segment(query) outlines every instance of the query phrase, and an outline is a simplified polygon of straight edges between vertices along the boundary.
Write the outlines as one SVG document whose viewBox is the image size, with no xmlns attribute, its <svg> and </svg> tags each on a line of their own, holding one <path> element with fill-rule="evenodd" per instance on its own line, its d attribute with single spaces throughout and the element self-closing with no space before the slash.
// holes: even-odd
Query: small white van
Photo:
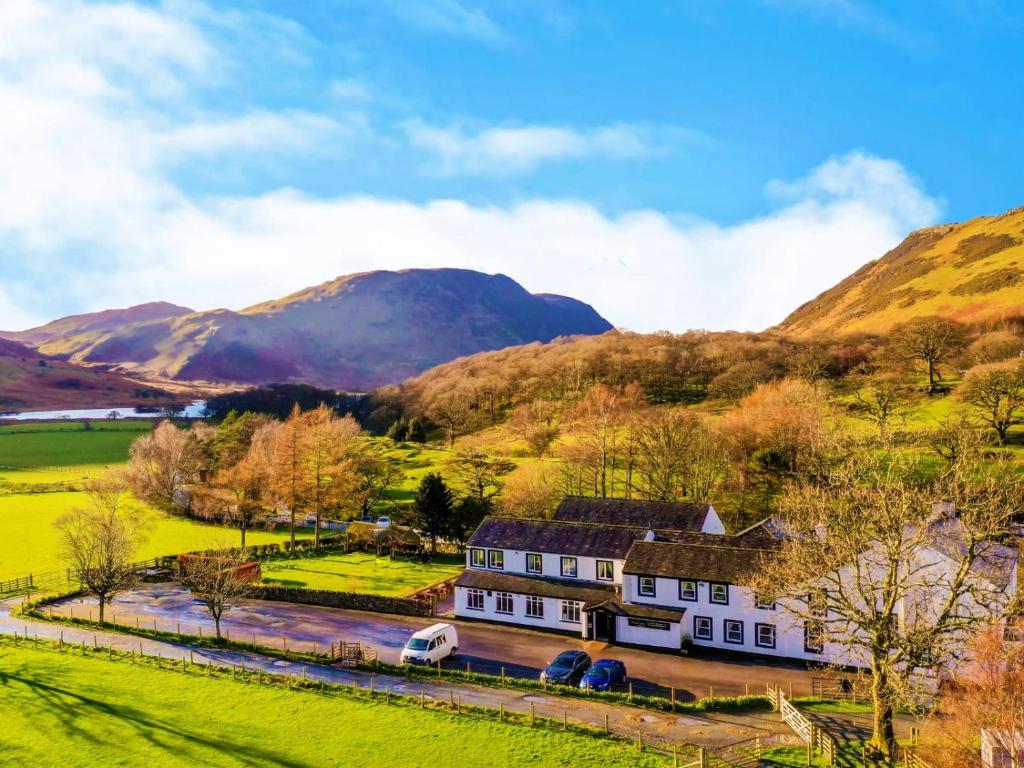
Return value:
<svg viewBox="0 0 1024 768">
<path fill-rule="evenodd" d="M 400 657 L 401 663 L 433 665 L 443 659 L 454 656 L 458 648 L 458 637 L 454 625 L 443 623 L 439 623 L 414 633 L 405 646 Z"/>
</svg>

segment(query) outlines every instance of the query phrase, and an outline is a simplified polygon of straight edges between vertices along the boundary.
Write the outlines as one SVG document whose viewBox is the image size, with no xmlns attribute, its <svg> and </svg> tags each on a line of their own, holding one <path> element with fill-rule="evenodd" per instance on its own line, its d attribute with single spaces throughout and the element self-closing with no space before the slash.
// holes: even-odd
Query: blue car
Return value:
<svg viewBox="0 0 1024 768">
<path fill-rule="evenodd" d="M 600 659 L 589 668 L 580 681 L 580 688 L 596 691 L 606 691 L 613 690 L 613 686 L 625 684 L 627 679 L 626 667 L 621 661 L 610 659 Z"/>
</svg>

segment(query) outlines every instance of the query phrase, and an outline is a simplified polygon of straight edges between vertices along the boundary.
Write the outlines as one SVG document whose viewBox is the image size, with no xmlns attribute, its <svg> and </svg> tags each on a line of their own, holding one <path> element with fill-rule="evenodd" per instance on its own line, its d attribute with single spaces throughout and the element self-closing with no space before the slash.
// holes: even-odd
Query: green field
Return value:
<svg viewBox="0 0 1024 768">
<path fill-rule="evenodd" d="M 648 753 L 641 756 L 628 744 L 399 706 L 333 697 L 196 675 L 44 649 L 16 648 L 6 644 L 0 647 L 0 719 L 3 725 L 0 765 L 20 766 L 283 766 L 290 768 L 325 766 L 420 766 L 436 768 L 463 766 L 664 766 L 665 758 Z"/>
<path fill-rule="evenodd" d="M 297 558 L 263 562 L 263 582 L 272 585 L 312 589 L 375 594 L 398 597 L 408 595 L 425 587 L 456 575 L 464 568 L 464 559 L 455 557 L 435 557 L 429 565 L 403 558 L 394 560 L 384 557 L 377 557 L 372 553 L 351 552 L 347 553 L 331 552 Z"/>
<path fill-rule="evenodd" d="M 80 422 L 30 423 L 0 426 L 0 580 L 58 570 L 64 567 L 59 550 L 59 535 L 53 524 L 61 514 L 86 502 L 80 490 L 83 481 L 100 474 L 105 468 L 125 463 L 131 442 L 150 427 L 148 422 L 121 421 L 96 424 L 86 432 Z M 150 521 L 148 541 L 138 554 L 139 559 L 238 542 L 239 535 L 235 530 L 167 515 L 139 506 Z M 253 544 L 286 540 L 287 532 L 250 531 L 246 539 Z"/>
<path fill-rule="evenodd" d="M 59 551 L 59 533 L 53 524 L 60 514 L 84 503 L 84 494 L 63 492 L 0 495 L 0 580 L 26 575 L 59 570 L 65 567 Z M 149 539 L 138 553 L 140 559 L 217 546 L 223 543 L 230 546 L 237 544 L 240 535 L 235 530 L 213 525 L 206 525 L 189 519 L 173 517 L 147 509 L 144 513 L 150 518 Z M 248 543 L 266 543 L 287 540 L 288 532 L 250 531 L 247 535 Z"/>
</svg>

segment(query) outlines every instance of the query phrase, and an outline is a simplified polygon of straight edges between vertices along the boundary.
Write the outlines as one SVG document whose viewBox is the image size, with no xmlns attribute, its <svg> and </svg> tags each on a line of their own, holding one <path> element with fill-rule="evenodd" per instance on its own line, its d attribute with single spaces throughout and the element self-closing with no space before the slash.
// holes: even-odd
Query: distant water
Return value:
<svg viewBox="0 0 1024 768">
<path fill-rule="evenodd" d="M 158 417 L 163 413 L 163 409 L 162 408 L 112 407 L 92 409 L 77 409 L 46 411 L 28 411 L 16 413 L 6 413 L 0 414 L 0 419 L 5 419 L 21 421 L 38 420 L 54 420 L 65 419 L 69 420 L 86 419 L 102 420 L 110 418 L 112 413 L 116 413 L 118 418 Z M 207 401 L 195 401 L 181 409 L 177 415 L 189 418 L 201 418 Z"/>
</svg>

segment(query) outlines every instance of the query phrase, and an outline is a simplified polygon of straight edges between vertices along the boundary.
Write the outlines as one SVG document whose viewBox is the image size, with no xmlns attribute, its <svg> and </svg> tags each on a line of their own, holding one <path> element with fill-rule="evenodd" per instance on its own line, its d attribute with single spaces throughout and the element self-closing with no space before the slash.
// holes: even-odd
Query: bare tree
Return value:
<svg viewBox="0 0 1024 768">
<path fill-rule="evenodd" d="M 793 486 L 786 493 L 782 506 L 787 540 L 755 569 L 750 585 L 760 594 L 775 595 L 779 609 L 803 626 L 808 641 L 836 651 L 839 658 L 864 665 L 870 670 L 874 713 L 872 746 L 887 757 L 894 752 L 893 712 L 896 705 L 913 703 L 919 673 L 947 666 L 962 657 L 970 634 L 1002 613 L 1009 600 L 1007 592 L 1013 555 L 997 543 L 1008 533 L 1010 522 L 1024 499 L 1020 479 L 965 460 L 942 480 L 922 485 L 912 482 L 919 469 L 892 456 L 865 454 L 836 471 L 826 484 Z"/>
<path fill-rule="evenodd" d="M 926 433 L 926 440 L 933 450 L 947 462 L 948 467 L 951 472 L 965 460 L 975 460 L 980 456 L 985 444 L 981 429 L 976 425 L 963 413 L 954 413 L 941 420 L 937 427 Z"/>
<path fill-rule="evenodd" d="M 854 401 L 850 409 L 855 416 L 874 425 L 878 430 L 880 439 L 884 441 L 890 437 L 892 428 L 897 424 L 904 424 L 914 411 L 916 405 L 907 390 L 894 376 L 878 376 L 868 380 L 854 392 Z"/>
<path fill-rule="evenodd" d="M 556 421 L 556 405 L 548 400 L 536 400 L 518 406 L 508 420 L 507 427 L 512 434 L 525 442 L 533 455 L 539 457 L 544 456 L 558 437 L 559 427 Z"/>
<path fill-rule="evenodd" d="M 472 414 L 468 397 L 461 393 L 454 393 L 440 398 L 432 404 L 426 415 L 431 421 L 439 426 L 446 435 L 450 447 L 454 447 L 455 439 L 462 434 L 470 423 Z"/>
<path fill-rule="evenodd" d="M 356 492 L 361 504 L 363 513 L 367 514 L 390 500 L 389 492 L 403 481 L 405 474 L 399 465 L 384 456 L 377 443 L 363 441 L 355 461 L 355 471 L 358 482 Z"/>
<path fill-rule="evenodd" d="M 89 592 L 97 597 L 99 609 L 99 622 L 105 621 L 105 607 L 117 593 L 133 587 L 138 578 L 132 563 L 137 551 L 145 541 L 145 522 L 137 510 L 130 510 L 126 503 L 128 488 L 123 480 L 115 476 L 108 476 L 88 484 L 86 495 L 89 506 L 74 509 L 60 516 L 55 524 L 59 531 L 63 553 L 73 573 Z"/>
<path fill-rule="evenodd" d="M 894 337 L 895 348 L 898 354 L 909 362 L 920 363 L 924 365 L 928 375 L 928 394 L 934 393 L 937 382 L 942 379 L 939 366 L 963 348 L 965 343 L 965 337 L 963 327 L 954 321 L 939 317 L 925 317 L 912 320 L 896 330 Z"/>
<path fill-rule="evenodd" d="M 545 518 L 549 516 L 562 496 L 557 486 L 554 469 L 542 464 L 523 465 L 509 476 L 497 504 L 499 511 L 503 514 L 516 517 L 531 518 Z"/>
<path fill-rule="evenodd" d="M 458 451 L 448 465 L 452 473 L 478 501 L 485 502 L 500 493 L 503 485 L 502 477 L 515 469 L 515 463 L 502 457 L 494 457 L 479 449 L 470 448 Z"/>
<path fill-rule="evenodd" d="M 246 568 L 247 554 L 243 548 L 226 557 L 200 554 L 179 556 L 178 561 L 179 576 L 182 582 L 207 609 L 215 623 L 216 639 L 221 640 L 221 621 L 224 614 L 231 609 L 238 606 L 242 600 L 251 593 L 250 575 Z"/>
<path fill-rule="evenodd" d="M 1024 423 L 1024 362 L 1015 361 L 1008 363 L 997 363 L 978 366 L 968 372 L 958 391 L 963 400 L 973 407 L 981 419 L 991 426 L 996 433 L 1000 444 L 1005 444 L 1009 429 L 1015 425 Z"/>
<path fill-rule="evenodd" d="M 1019 641 L 1006 640 L 1002 627 L 996 626 L 979 633 L 971 643 L 969 672 L 958 677 L 939 700 L 925 725 L 922 742 L 922 752 L 928 763 L 936 768 L 957 768 L 980 763 L 978 736 L 983 728 L 1011 757 L 1011 766 L 1019 766 L 1018 757 L 1024 733 L 1024 648 Z"/>
<path fill-rule="evenodd" d="M 130 449 L 128 476 L 131 487 L 137 497 L 163 509 L 172 509 L 182 504 L 182 491 L 197 480 L 200 471 L 206 462 L 199 440 L 192 431 L 179 429 L 169 421 L 163 421 L 150 433 L 135 440 Z"/>
<path fill-rule="evenodd" d="M 644 498 L 657 501 L 678 501 L 684 498 L 687 491 L 684 478 L 695 433 L 702 428 L 699 419 L 691 413 L 680 410 L 654 412 L 637 430 L 638 458 L 635 473 L 638 480 L 633 485 Z"/>
</svg>

